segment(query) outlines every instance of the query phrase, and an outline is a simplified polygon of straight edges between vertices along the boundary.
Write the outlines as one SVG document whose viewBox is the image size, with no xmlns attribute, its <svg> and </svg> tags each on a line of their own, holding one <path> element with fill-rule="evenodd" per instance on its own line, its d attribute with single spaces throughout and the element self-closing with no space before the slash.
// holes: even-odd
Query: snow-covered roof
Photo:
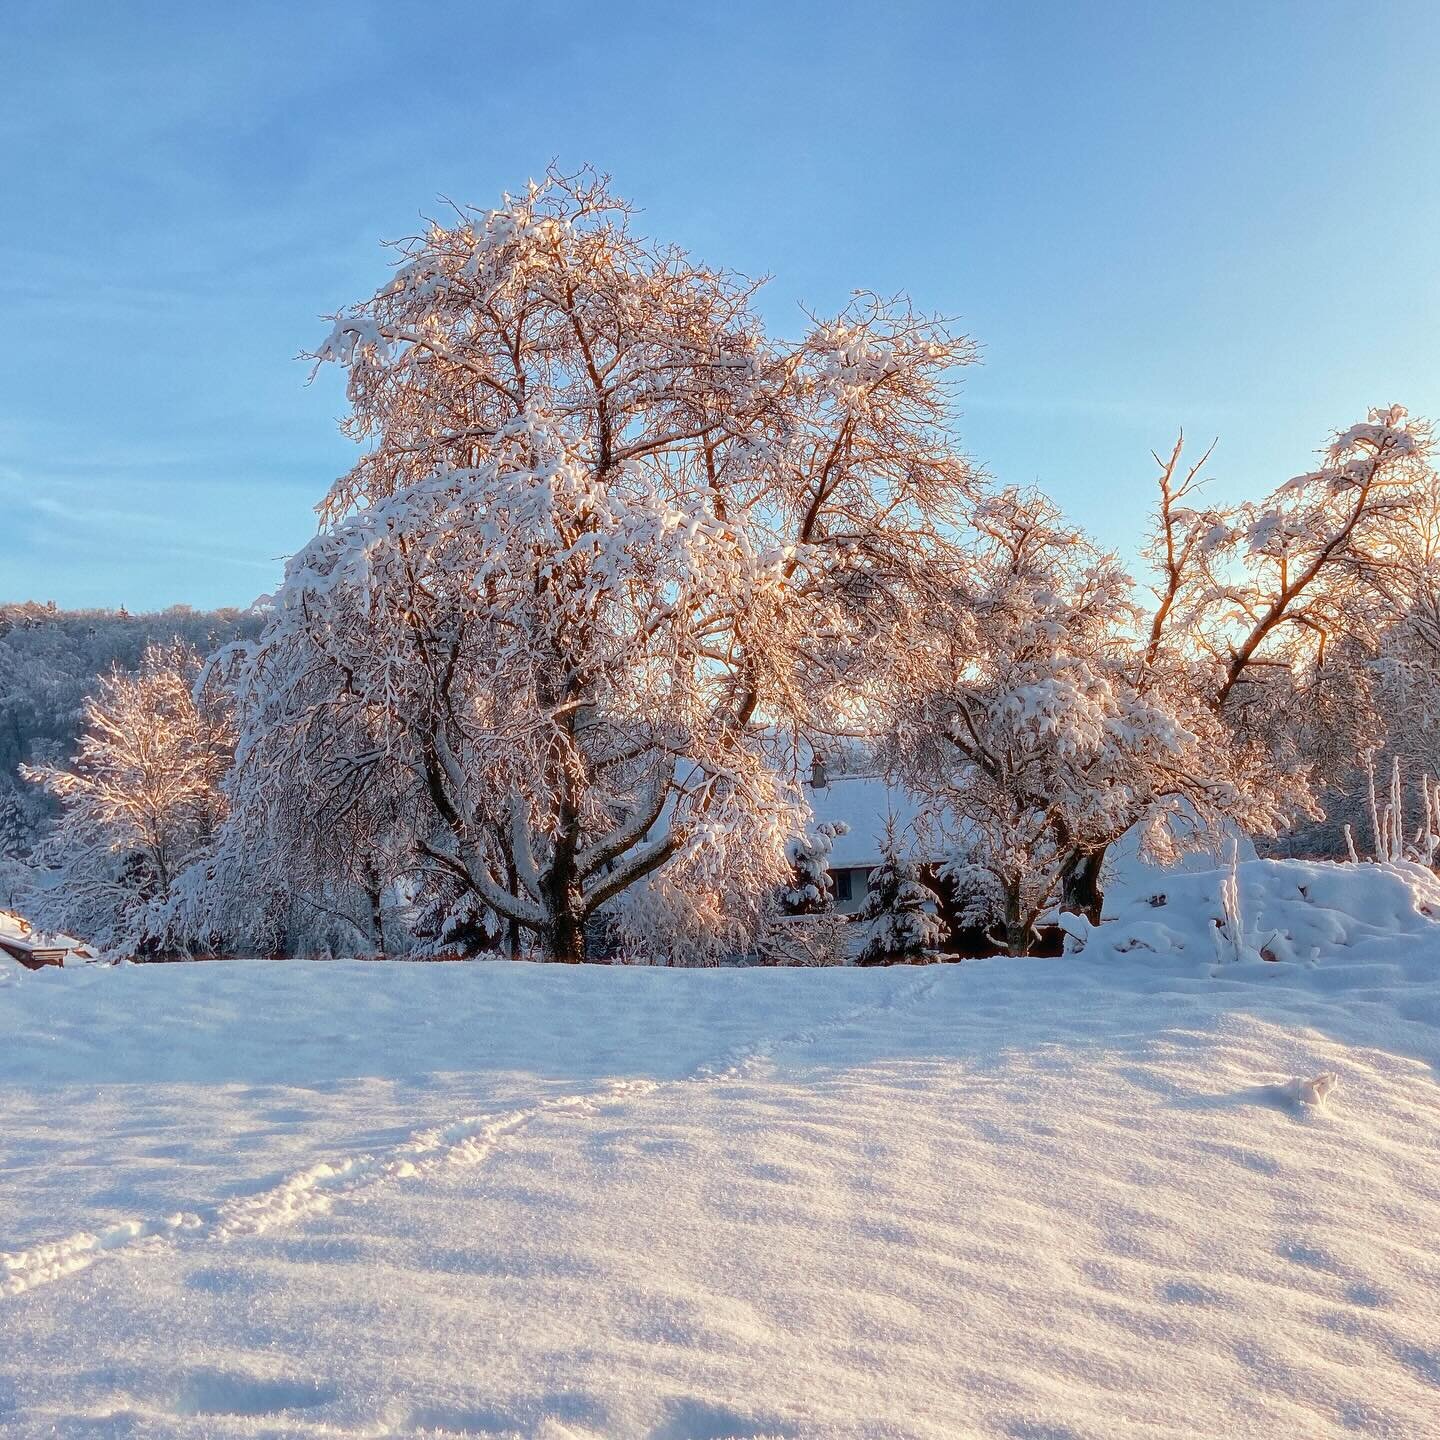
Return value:
<svg viewBox="0 0 1440 1440">
<path fill-rule="evenodd" d="M 13 912 L 0 910 L 0 942 L 8 942 L 29 951 L 46 951 L 61 950 L 81 958 L 92 958 L 92 953 L 82 941 L 68 935 L 38 931 L 23 917 Z"/>
<path fill-rule="evenodd" d="M 816 823 L 844 823 L 849 831 L 835 839 L 829 858 L 831 868 L 873 867 L 879 863 L 888 818 L 892 817 L 904 850 L 920 850 L 915 830 L 921 802 L 916 796 L 878 776 L 843 774 L 830 777 L 825 786 L 817 788 L 806 782 L 803 789 Z"/>
</svg>

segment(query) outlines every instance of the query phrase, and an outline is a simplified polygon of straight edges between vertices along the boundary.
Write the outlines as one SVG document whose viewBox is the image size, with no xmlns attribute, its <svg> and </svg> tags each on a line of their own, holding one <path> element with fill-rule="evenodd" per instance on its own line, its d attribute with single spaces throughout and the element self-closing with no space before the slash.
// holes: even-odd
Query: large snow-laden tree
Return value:
<svg viewBox="0 0 1440 1440">
<path fill-rule="evenodd" d="M 26 903 L 37 923 L 46 928 L 70 931 L 106 952 L 137 954 L 184 947 L 192 937 L 174 934 L 169 907 L 178 881 L 207 856 L 225 812 L 220 783 L 231 757 L 231 719 L 224 706 L 196 698 L 192 687 L 201 667 L 198 654 L 182 643 L 147 648 L 137 674 L 111 671 L 85 706 L 85 726 L 75 758 L 68 767 L 22 767 L 22 774 L 56 796 L 63 810 L 59 822 L 37 850 L 36 860 L 53 871 Z"/>
<path fill-rule="evenodd" d="M 595 178 L 553 176 L 492 213 L 465 213 L 404 246 L 404 264 L 372 299 L 339 317 L 318 358 L 348 368 L 352 434 L 369 448 L 321 505 L 322 533 L 292 561 L 263 635 L 238 668 L 242 734 L 233 791 L 240 814 L 265 805 L 275 786 L 295 787 L 318 812 L 382 784 L 409 821 L 418 867 L 440 867 L 502 921 L 525 929 L 551 958 L 582 959 L 586 921 L 639 882 L 722 888 L 737 864 L 783 878 L 785 841 L 798 828 L 797 797 L 766 756 L 761 723 L 803 728 L 849 703 L 866 685 L 865 657 L 920 586 L 972 484 L 949 429 L 948 372 L 971 356 L 969 343 L 902 306 L 864 297 L 790 346 L 767 339 L 750 305 L 755 286 L 637 237 L 627 211 Z"/>
<path fill-rule="evenodd" d="M 936 596 L 930 637 L 898 658 L 890 682 L 893 710 L 887 760 L 929 799 L 925 823 L 934 841 L 954 856 L 953 865 L 990 877 L 980 890 L 994 895 L 993 923 L 1008 950 L 1022 954 L 1033 943 L 1037 920 L 1062 899 L 1076 870 L 1138 822 L 1151 822 L 1150 846 L 1161 849 L 1207 825 L 1234 819 L 1253 829 L 1272 829 L 1281 819 L 1273 772 L 1229 736 L 1217 714 L 1194 696 L 1182 675 L 1146 664 L 1132 582 L 1117 562 L 1065 522 L 1049 499 L 1033 492 L 1004 489 L 975 509 L 976 540 L 967 573 L 950 593 Z"/>
<path fill-rule="evenodd" d="M 1298 814 L 1316 814 L 1311 762 L 1338 738 L 1363 751 L 1366 683 L 1356 664 L 1396 615 L 1393 592 L 1407 533 L 1425 502 L 1430 431 L 1394 406 L 1335 436 L 1319 469 L 1290 480 L 1262 503 L 1223 508 L 1196 505 L 1204 460 L 1182 474 L 1180 444 L 1160 466 L 1160 499 L 1150 555 L 1157 575 L 1152 606 L 1139 604 L 1130 577 L 1062 521 L 1044 498 L 1003 492 L 981 513 L 975 562 L 949 626 L 955 651 L 932 678 L 900 675 L 912 715 L 899 732 L 924 783 L 971 828 L 967 843 L 998 880 L 1010 948 L 1026 943 L 1036 918 L 1054 902 L 1099 919 L 1101 867 L 1110 845 L 1135 826 L 1161 854 L 1233 826 L 1269 834 Z M 921 652 L 920 671 L 934 665 L 933 646 Z"/>
</svg>

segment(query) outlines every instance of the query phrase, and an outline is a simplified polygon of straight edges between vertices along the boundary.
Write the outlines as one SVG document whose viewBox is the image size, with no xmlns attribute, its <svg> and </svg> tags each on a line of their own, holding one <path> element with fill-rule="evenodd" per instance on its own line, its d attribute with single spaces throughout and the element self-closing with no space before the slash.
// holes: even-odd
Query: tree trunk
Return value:
<svg viewBox="0 0 1440 1440">
<path fill-rule="evenodd" d="M 540 900 L 546 918 L 539 930 L 545 960 L 566 963 L 581 963 L 586 959 L 585 918 L 581 888 L 576 876 L 575 857 L 578 850 L 578 820 L 571 814 L 557 838 L 551 862 L 540 878 Z"/>
<path fill-rule="evenodd" d="M 506 920 L 509 959 L 514 962 L 519 960 L 521 951 L 521 927 L 519 922 L 512 917 Z M 507 851 L 505 857 L 507 885 L 510 894 L 516 895 L 520 894 L 518 873 L 512 855 Z"/>
<path fill-rule="evenodd" d="M 1061 887 L 1061 909 L 1082 914 L 1091 923 L 1098 926 L 1103 906 L 1103 891 L 1100 884 L 1101 873 L 1106 851 L 1102 850 L 1072 855 L 1063 872 Z"/>
<path fill-rule="evenodd" d="M 566 910 L 553 915 L 541 933 L 545 960 L 563 963 L 584 963 L 586 956 L 585 923 L 576 915 Z"/>
<path fill-rule="evenodd" d="M 369 905 L 373 940 L 378 954 L 384 954 L 385 950 L 382 898 L 382 891 L 373 885 L 367 885 L 365 892 Z"/>
<path fill-rule="evenodd" d="M 1024 920 L 1021 903 L 1020 886 L 1016 885 L 1006 885 L 1004 928 L 1006 951 L 1011 956 L 1022 956 L 1028 953 L 1031 941 L 1030 927 Z"/>
</svg>

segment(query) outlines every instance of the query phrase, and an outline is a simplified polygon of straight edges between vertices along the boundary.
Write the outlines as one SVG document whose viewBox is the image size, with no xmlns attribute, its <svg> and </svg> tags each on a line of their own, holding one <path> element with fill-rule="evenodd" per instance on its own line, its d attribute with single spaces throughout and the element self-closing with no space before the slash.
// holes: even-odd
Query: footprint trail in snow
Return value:
<svg viewBox="0 0 1440 1440">
<path fill-rule="evenodd" d="M 389 1182 L 419 1179 L 448 1167 L 482 1164 L 503 1140 L 546 1116 L 559 1114 L 588 1115 L 615 1101 L 637 1100 L 664 1088 L 736 1078 L 780 1049 L 814 1043 L 829 1032 L 920 1001 L 939 983 L 937 974 L 926 973 L 881 1000 L 855 1007 L 829 1019 L 732 1050 L 698 1066 L 682 1080 L 665 1082 L 640 1079 L 617 1079 L 594 1091 L 558 1097 L 496 1114 L 465 1117 L 418 1132 L 392 1150 L 315 1163 L 263 1191 L 204 1208 L 145 1219 L 128 1219 L 96 1231 L 85 1231 L 11 1252 L 0 1252 L 0 1297 L 13 1297 L 79 1272 L 109 1256 L 138 1254 L 157 1245 L 184 1240 L 226 1242 L 263 1233 L 329 1211 L 334 1203 Z"/>
</svg>

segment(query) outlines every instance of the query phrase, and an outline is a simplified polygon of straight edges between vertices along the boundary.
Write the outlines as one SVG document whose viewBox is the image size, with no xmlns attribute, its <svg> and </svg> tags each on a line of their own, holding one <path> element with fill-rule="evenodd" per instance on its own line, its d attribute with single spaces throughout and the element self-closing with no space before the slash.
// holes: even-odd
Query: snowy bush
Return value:
<svg viewBox="0 0 1440 1440">
<path fill-rule="evenodd" d="M 785 853 L 792 870 L 790 883 L 781 890 L 780 899 L 785 913 L 792 915 L 819 914 L 833 910 L 834 888 L 829 872 L 829 860 L 835 840 L 848 832 L 848 826 L 842 822 L 812 824 L 803 834 L 793 837 L 787 842 Z"/>
<path fill-rule="evenodd" d="M 1204 960 L 1319 961 L 1373 937 L 1434 935 L 1440 922 L 1440 880 L 1430 869 L 1403 861 L 1384 865 L 1255 860 L 1208 870 L 1163 873 L 1144 866 L 1128 867 L 1108 894 L 1105 922 L 1081 938 L 1086 950 L 1183 954 Z"/>
<path fill-rule="evenodd" d="M 849 924 L 844 916 L 831 912 L 801 914 L 770 914 L 759 936 L 754 952 L 757 963 L 769 966 L 790 966 L 817 967 L 845 965 L 849 956 Z"/>
</svg>

